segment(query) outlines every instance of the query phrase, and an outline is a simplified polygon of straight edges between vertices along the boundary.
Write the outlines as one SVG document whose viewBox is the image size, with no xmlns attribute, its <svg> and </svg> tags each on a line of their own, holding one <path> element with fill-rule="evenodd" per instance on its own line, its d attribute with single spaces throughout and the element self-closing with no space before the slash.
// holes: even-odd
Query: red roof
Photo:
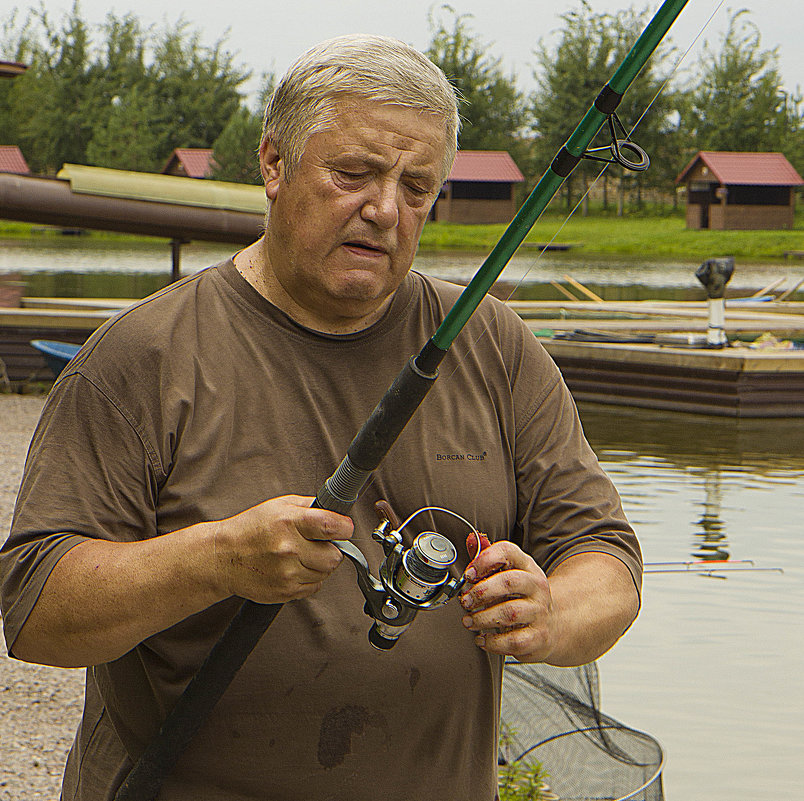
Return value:
<svg viewBox="0 0 804 801">
<path fill-rule="evenodd" d="M 177 162 L 183 169 L 184 174 L 188 177 L 197 178 L 207 178 L 211 175 L 213 163 L 213 150 L 202 148 L 176 148 L 161 172 L 166 173 Z"/>
<path fill-rule="evenodd" d="M 18 146 L 6 145 L 0 145 L 0 172 L 8 173 L 30 174 L 30 169 L 23 155 Z"/>
<path fill-rule="evenodd" d="M 801 177 L 782 153 L 774 152 L 766 153 L 744 152 L 700 151 L 675 180 L 679 184 L 699 161 L 709 168 L 716 179 L 723 185 L 755 185 L 798 186 L 804 184 Z"/>
<path fill-rule="evenodd" d="M 509 154 L 504 151 L 468 151 L 458 151 L 453 167 L 447 180 L 452 181 L 503 182 L 511 183 L 524 181 L 524 177 Z"/>
</svg>

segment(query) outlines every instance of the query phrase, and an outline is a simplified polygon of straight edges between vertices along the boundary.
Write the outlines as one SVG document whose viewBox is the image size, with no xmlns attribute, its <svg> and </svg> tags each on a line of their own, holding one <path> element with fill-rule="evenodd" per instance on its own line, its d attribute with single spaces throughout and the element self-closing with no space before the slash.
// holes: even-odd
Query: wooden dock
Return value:
<svg viewBox="0 0 804 801">
<path fill-rule="evenodd" d="M 748 347 L 730 347 L 717 350 L 671 347 L 647 344 L 590 343 L 542 339 L 543 344 L 559 367 L 575 399 L 616 405 L 690 412 L 721 416 L 754 418 L 804 417 L 804 350 L 754 350 Z"/>
<path fill-rule="evenodd" d="M 705 302 L 689 301 L 607 301 L 603 302 L 575 301 L 509 301 L 508 305 L 527 321 L 534 330 L 546 328 L 559 332 L 564 332 L 587 328 L 611 334 L 653 333 L 678 331 L 706 333 L 708 318 L 708 308 Z M 778 302 L 772 301 L 726 300 L 725 329 L 730 337 L 771 333 L 782 338 L 804 338 L 804 303 L 791 301 Z"/>
<path fill-rule="evenodd" d="M 128 300 L 77 300 L 57 298 L 22 298 L 20 307 L 0 307 L 0 362 L 4 367 L 4 376 L 12 385 L 52 381 L 54 377 L 41 354 L 30 344 L 31 340 L 42 339 L 82 344 L 97 328 L 118 311 L 134 301 Z"/>
<path fill-rule="evenodd" d="M 509 304 L 524 318 L 556 362 L 576 400 L 637 407 L 746 418 L 804 417 L 804 350 L 790 348 L 792 340 L 804 340 L 804 303 L 743 300 L 726 301 L 725 330 L 731 346 L 719 349 L 702 348 L 708 325 L 707 302 L 655 301 L 623 302 L 513 302 Z M 754 348 L 749 343 L 762 334 L 776 340 L 776 347 Z"/>
<path fill-rule="evenodd" d="M 804 302 L 727 301 L 725 320 L 731 346 L 717 350 L 691 346 L 704 340 L 708 318 L 706 302 L 670 302 L 512 301 L 508 304 L 526 321 L 559 366 L 576 400 L 722 416 L 764 418 L 804 416 L 804 349 L 752 348 L 747 341 L 765 333 L 779 340 L 804 340 Z M 21 298 L 18 308 L 0 308 L 0 358 L 12 383 L 53 380 L 41 354 L 29 344 L 34 338 L 80 343 L 111 316 L 135 301 L 128 299 Z M 641 336 L 655 341 L 638 342 Z"/>
</svg>

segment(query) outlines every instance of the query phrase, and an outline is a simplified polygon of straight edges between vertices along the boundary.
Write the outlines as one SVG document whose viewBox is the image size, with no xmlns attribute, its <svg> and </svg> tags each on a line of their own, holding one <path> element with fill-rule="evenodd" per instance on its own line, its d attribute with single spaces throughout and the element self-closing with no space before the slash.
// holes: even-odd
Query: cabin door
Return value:
<svg viewBox="0 0 804 801">
<path fill-rule="evenodd" d="M 709 229 L 709 211 L 710 205 L 708 200 L 704 200 L 700 205 L 700 229 Z"/>
</svg>

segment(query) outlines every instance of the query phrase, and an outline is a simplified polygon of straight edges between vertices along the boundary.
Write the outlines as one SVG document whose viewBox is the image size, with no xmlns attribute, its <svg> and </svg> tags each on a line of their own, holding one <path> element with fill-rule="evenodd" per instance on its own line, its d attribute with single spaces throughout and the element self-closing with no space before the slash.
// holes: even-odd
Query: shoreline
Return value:
<svg viewBox="0 0 804 801">
<path fill-rule="evenodd" d="M 68 669 L 29 664 L 8 657 L 4 639 L 0 639 L 0 730 L 2 734 L 2 758 L 0 762 L 0 801 L 33 801 L 37 799 L 59 799 L 64 760 L 73 740 L 83 706 L 85 670 L 81 669 Z M 45 396 L 0 394 L 0 519 L 3 540 L 7 537 L 29 442 L 45 400 Z"/>
<path fill-rule="evenodd" d="M 770 261 L 795 264 L 804 252 L 804 208 L 796 209 L 793 228 L 777 229 L 735 230 L 687 229 L 683 206 L 673 210 L 629 210 L 620 218 L 612 211 L 593 210 L 586 218 L 576 212 L 567 221 L 567 214 L 554 205 L 545 212 L 527 234 L 522 246 L 536 249 L 539 243 L 551 243 L 569 247 L 572 254 L 585 258 L 632 256 L 640 258 L 649 252 L 652 258 L 686 258 L 694 261 L 709 258 L 714 254 L 731 255 L 743 262 L 761 262 Z M 488 253 L 496 244 L 506 228 L 506 224 L 464 224 L 429 221 L 425 226 L 420 241 L 421 250 Z M 0 220 L 0 241 L 31 240 L 58 242 L 66 239 L 75 240 L 77 229 L 68 229 L 70 236 L 65 237 L 61 228 Z M 80 238 L 108 243 L 116 242 L 135 246 L 140 242 L 161 242 L 170 243 L 168 239 L 80 229 Z M 562 241 L 552 243 L 559 229 Z"/>
</svg>

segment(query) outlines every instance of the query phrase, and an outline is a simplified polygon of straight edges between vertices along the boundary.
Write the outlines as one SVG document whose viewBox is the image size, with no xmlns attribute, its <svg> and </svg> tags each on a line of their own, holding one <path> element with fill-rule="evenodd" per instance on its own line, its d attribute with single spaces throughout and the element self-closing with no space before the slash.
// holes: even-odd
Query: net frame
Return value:
<svg viewBox="0 0 804 801">
<path fill-rule="evenodd" d="M 664 801 L 662 774 L 665 758 L 660 742 L 648 734 L 626 725 L 601 712 L 598 668 L 595 662 L 576 668 L 560 668 L 542 664 L 523 664 L 508 659 L 505 664 L 501 708 L 501 728 L 500 765 L 542 766 L 546 774 L 546 786 L 541 797 L 566 801 Z"/>
</svg>

